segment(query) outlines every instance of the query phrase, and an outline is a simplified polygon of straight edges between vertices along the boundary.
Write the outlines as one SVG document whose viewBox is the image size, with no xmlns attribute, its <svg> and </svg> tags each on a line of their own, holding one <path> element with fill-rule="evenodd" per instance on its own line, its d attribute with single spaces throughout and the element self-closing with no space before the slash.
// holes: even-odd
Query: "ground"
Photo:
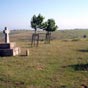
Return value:
<svg viewBox="0 0 88 88">
<path fill-rule="evenodd" d="M 83 83 L 84 84 L 88 86 L 88 40 L 86 37 L 85 39 L 83 38 L 69 39 L 71 38 L 65 39 L 56 39 L 51 41 L 51 44 L 44 44 L 44 41 L 40 41 L 39 47 L 31 47 L 31 42 L 27 40 L 21 39 L 22 37 L 15 40 L 17 44 L 17 45 L 21 47 L 22 51 L 21 55 L 14 57 L 0 57 L 0 88 L 82 88 L 80 87 Z M 29 49 L 30 53 L 30 55 L 29 56 L 25 56 L 26 49 Z M 16 34 L 17 37 L 20 34 Z M 26 35 L 23 37 L 26 38 Z M 12 41 L 14 38 L 13 36 L 13 38 Z M 22 34 L 21 36 L 23 36 Z"/>
</svg>

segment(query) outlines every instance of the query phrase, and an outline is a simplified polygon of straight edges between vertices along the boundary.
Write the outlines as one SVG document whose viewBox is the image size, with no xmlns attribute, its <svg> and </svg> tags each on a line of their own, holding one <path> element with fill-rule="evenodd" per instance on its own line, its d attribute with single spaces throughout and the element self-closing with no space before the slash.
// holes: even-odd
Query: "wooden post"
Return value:
<svg viewBox="0 0 88 88">
<path fill-rule="evenodd" d="M 38 46 L 39 44 L 39 34 L 34 34 L 36 33 L 32 34 L 32 37 L 31 46 Z"/>
<path fill-rule="evenodd" d="M 51 37 L 51 33 L 47 33 L 45 38 L 45 42 L 46 44 L 50 44 Z"/>
</svg>

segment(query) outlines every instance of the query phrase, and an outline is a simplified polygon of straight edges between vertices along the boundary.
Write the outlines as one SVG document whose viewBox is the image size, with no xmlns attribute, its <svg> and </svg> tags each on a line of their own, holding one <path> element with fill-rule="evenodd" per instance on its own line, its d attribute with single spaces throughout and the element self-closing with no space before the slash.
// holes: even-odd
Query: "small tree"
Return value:
<svg viewBox="0 0 88 88">
<path fill-rule="evenodd" d="M 33 34 L 32 35 L 32 40 L 31 45 L 38 46 L 39 42 L 39 34 L 36 34 L 37 29 L 39 28 L 40 30 L 41 26 L 42 22 L 43 23 L 44 18 L 40 13 L 38 16 L 34 15 L 31 20 L 31 27 L 35 29 L 35 33 Z"/>
<path fill-rule="evenodd" d="M 47 40 L 50 44 L 51 36 L 51 32 L 55 31 L 58 27 L 57 26 L 55 23 L 55 20 L 53 19 L 48 19 L 48 21 L 42 24 L 42 28 L 47 32 L 46 35 L 46 42 Z"/>
<path fill-rule="evenodd" d="M 35 35 L 37 30 L 37 29 L 41 27 L 42 21 L 43 23 L 44 18 L 40 13 L 38 16 L 34 15 L 31 20 L 31 27 L 35 29 Z"/>
</svg>

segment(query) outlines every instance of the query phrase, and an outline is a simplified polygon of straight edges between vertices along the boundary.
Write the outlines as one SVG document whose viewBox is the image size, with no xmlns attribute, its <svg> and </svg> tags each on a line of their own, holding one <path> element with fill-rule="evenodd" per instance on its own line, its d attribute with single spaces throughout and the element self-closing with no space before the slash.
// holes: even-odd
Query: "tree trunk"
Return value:
<svg viewBox="0 0 88 88">
<path fill-rule="evenodd" d="M 35 33 L 36 35 L 37 28 L 35 28 Z"/>
<path fill-rule="evenodd" d="M 45 43 L 50 43 L 51 37 L 51 32 L 47 31 L 45 41 Z"/>
</svg>

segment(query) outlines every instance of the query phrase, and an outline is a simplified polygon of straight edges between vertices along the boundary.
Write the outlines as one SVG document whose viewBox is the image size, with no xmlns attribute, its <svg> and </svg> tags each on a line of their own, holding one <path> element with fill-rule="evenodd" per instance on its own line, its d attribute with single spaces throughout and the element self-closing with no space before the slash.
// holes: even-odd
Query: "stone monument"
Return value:
<svg viewBox="0 0 88 88">
<path fill-rule="evenodd" d="M 20 52 L 20 48 L 18 47 L 16 47 L 16 43 L 14 42 L 10 42 L 9 34 L 10 32 L 6 26 L 3 32 L 5 35 L 5 43 L 1 43 L 0 46 L 0 56 L 15 56 L 19 54 Z"/>
<path fill-rule="evenodd" d="M 6 29 L 2 32 L 5 34 L 5 43 L 10 43 L 9 36 L 10 31 L 9 31 L 7 27 L 4 28 Z"/>
</svg>

